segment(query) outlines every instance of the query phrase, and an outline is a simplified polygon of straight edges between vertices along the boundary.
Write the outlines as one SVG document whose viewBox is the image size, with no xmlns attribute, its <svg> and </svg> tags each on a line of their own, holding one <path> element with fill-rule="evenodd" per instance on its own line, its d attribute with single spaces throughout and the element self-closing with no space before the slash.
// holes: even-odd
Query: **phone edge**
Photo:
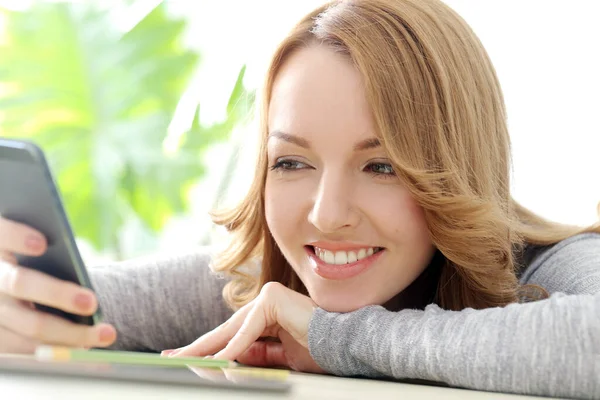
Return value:
<svg viewBox="0 0 600 400">
<path fill-rule="evenodd" d="M 55 207 L 63 221 L 63 226 L 68 232 L 62 232 L 63 239 L 67 245 L 67 249 L 71 258 L 75 261 L 75 270 L 80 284 L 96 293 L 95 289 L 87 272 L 87 268 L 78 249 L 73 231 L 65 209 L 62 197 L 56 180 L 55 180 L 46 157 L 41 147 L 32 141 L 18 140 L 24 145 L 24 149 L 35 159 L 42 168 L 46 178 L 51 183 L 49 188 L 52 192 L 55 202 Z M 96 312 L 91 317 L 94 324 L 95 325 L 103 321 L 103 312 L 99 303 Z"/>
</svg>

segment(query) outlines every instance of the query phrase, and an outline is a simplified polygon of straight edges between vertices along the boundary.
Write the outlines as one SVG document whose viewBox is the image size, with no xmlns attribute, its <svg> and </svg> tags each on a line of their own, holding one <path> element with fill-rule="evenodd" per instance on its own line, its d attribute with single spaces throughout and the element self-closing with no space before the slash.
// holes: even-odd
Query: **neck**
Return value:
<svg viewBox="0 0 600 400">
<path fill-rule="evenodd" d="M 383 305 L 388 311 L 399 311 L 403 309 L 423 309 L 434 301 L 442 265 L 443 257 L 439 251 L 436 252 L 428 266 L 410 285 Z"/>
</svg>

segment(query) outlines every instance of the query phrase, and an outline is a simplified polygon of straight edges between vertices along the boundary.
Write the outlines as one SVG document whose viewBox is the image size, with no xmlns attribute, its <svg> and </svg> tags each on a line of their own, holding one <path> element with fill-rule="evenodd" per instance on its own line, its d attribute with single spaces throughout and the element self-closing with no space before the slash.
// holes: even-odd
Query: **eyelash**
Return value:
<svg viewBox="0 0 600 400">
<path fill-rule="evenodd" d="M 296 165 L 300 164 L 306 166 L 306 164 L 295 160 L 282 159 L 278 159 L 273 166 L 270 167 L 270 170 L 274 171 L 275 170 L 280 170 L 281 172 L 288 171 L 292 171 L 302 169 L 300 168 L 296 168 L 284 167 L 285 164 L 296 164 Z"/>
<path fill-rule="evenodd" d="M 389 178 L 395 177 L 396 175 L 393 168 L 390 164 L 384 163 L 373 162 L 369 164 L 364 168 L 368 170 L 366 172 L 378 177 Z M 296 171 L 305 168 L 298 168 L 297 165 L 307 166 L 307 164 L 295 160 L 285 159 L 278 159 L 274 165 L 270 167 L 270 171 L 289 172 Z M 382 166 L 392 171 L 387 173 L 377 172 L 372 170 L 372 166 Z M 290 165 L 294 165 L 297 167 L 290 167 Z M 288 165 L 287 167 L 284 165 Z"/>
</svg>

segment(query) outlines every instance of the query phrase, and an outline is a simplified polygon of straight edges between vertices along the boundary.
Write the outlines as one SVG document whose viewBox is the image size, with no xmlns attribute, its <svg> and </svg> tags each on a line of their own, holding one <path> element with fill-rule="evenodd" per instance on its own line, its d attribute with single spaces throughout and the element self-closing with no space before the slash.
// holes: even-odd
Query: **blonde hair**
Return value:
<svg viewBox="0 0 600 400">
<path fill-rule="evenodd" d="M 331 2 L 306 15 L 280 44 L 272 59 L 262 94 L 260 126 L 261 141 L 255 179 L 245 199 L 234 209 L 212 213 L 214 222 L 227 228 L 233 234 L 230 246 L 214 260 L 213 268 L 233 278 L 224 289 L 224 298 L 235 309 L 252 300 L 266 282 L 276 281 L 304 294 L 306 290 L 293 270 L 282 255 L 268 229 L 264 212 L 264 193 L 267 168 L 267 112 L 274 80 L 281 65 L 292 52 L 315 43 L 329 46 L 332 50 L 346 55 L 362 75 L 378 135 L 389 155 L 399 178 L 423 208 L 432 241 L 443 257 L 435 301 L 442 308 L 454 310 L 500 306 L 519 301 L 521 290 L 517 277 L 520 267 L 520 257 L 526 245 L 549 245 L 584 231 L 600 231 L 600 225 L 582 228 L 553 223 L 538 216 L 517 203 L 510 194 L 510 144 L 503 97 L 493 66 L 481 43 L 463 19 L 439 0 L 355 0 Z M 246 273 L 240 267 L 255 257 L 262 257 L 262 271 L 259 277 Z"/>
</svg>

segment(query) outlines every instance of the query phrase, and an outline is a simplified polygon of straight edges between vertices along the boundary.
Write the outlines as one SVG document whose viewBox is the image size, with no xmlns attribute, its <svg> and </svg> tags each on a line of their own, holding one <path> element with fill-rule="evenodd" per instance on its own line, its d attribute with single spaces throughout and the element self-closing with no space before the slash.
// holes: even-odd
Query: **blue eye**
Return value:
<svg viewBox="0 0 600 400">
<path fill-rule="evenodd" d="M 303 169 L 303 168 L 307 167 L 307 165 L 301 162 L 295 160 L 285 159 L 278 159 L 274 165 L 269 168 L 272 170 L 281 170 L 286 171 Z"/>
<path fill-rule="evenodd" d="M 395 173 L 393 168 L 390 164 L 384 163 L 370 163 L 366 168 L 368 172 L 369 172 L 375 175 L 386 176 L 386 177 L 391 176 L 395 176 Z"/>
</svg>

